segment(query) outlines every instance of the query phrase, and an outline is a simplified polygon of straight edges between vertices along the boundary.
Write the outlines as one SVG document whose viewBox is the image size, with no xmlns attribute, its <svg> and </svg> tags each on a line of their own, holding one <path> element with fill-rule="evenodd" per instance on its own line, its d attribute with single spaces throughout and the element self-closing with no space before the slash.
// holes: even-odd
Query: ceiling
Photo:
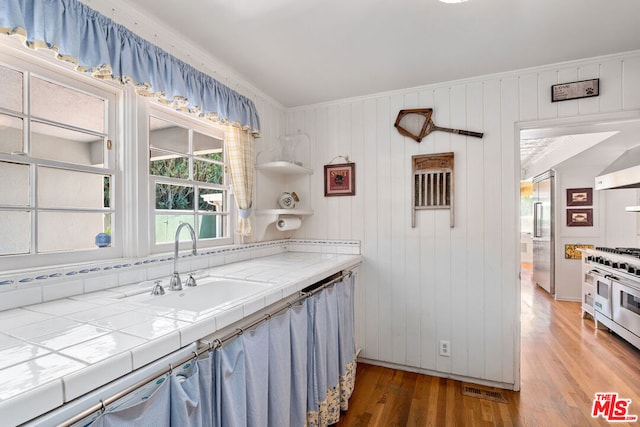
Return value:
<svg viewBox="0 0 640 427">
<path fill-rule="evenodd" d="M 551 168 L 594 168 L 602 170 L 628 149 L 640 144 L 640 117 L 636 114 L 630 114 L 625 118 L 621 118 L 596 122 L 586 122 L 543 128 L 525 129 L 520 131 L 520 137 L 521 179 L 529 179 Z"/>
<path fill-rule="evenodd" d="M 640 49 L 640 0 L 473 0 L 459 4 L 446 4 L 432 0 L 192 0 L 187 3 L 174 0 L 122 0 L 125 4 L 149 18 L 177 31 L 204 51 L 233 69 L 239 76 L 287 107 L 291 107 L 436 83 L 559 62 Z"/>
</svg>

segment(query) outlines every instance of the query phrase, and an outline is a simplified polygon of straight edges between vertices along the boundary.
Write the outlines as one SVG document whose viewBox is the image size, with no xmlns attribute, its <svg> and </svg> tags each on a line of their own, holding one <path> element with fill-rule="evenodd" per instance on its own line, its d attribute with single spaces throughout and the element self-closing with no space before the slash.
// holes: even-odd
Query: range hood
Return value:
<svg viewBox="0 0 640 427">
<path fill-rule="evenodd" d="M 595 190 L 615 189 L 632 188 L 640 188 L 640 145 L 628 149 L 610 165 L 595 178 Z"/>
</svg>

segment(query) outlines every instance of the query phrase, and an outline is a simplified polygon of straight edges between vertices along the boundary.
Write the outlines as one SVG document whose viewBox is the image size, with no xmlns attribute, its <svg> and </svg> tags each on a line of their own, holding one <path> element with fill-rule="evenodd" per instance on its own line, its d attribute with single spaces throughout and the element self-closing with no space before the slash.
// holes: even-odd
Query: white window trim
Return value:
<svg viewBox="0 0 640 427">
<path fill-rule="evenodd" d="M 107 262 L 120 259 L 137 258 L 163 253 L 173 253 L 173 244 L 152 245 L 152 225 L 154 192 L 150 192 L 150 182 L 148 170 L 148 155 L 149 151 L 148 130 L 149 113 L 152 108 L 155 115 L 164 113 L 172 121 L 182 123 L 205 134 L 215 136 L 224 140 L 224 128 L 206 119 L 200 119 L 185 113 L 180 113 L 155 103 L 147 98 L 137 95 L 133 86 L 97 80 L 92 77 L 76 71 L 74 65 L 55 59 L 51 52 L 46 50 L 28 51 L 15 38 L 0 37 L 0 64 L 11 68 L 23 70 L 81 91 L 85 88 L 88 93 L 95 95 L 96 91 L 106 93 L 109 100 L 109 114 L 111 118 L 107 132 L 113 141 L 114 163 L 114 184 L 117 188 L 113 221 L 116 232 L 112 247 L 95 250 L 8 256 L 0 256 L 0 272 L 6 273 L 10 271 L 48 269 L 93 262 Z M 198 250 L 240 243 L 235 233 L 237 210 L 232 189 L 229 183 L 227 187 L 228 202 L 228 237 L 198 242 Z M 225 170 L 225 182 L 230 183 L 229 171 Z"/>
<path fill-rule="evenodd" d="M 125 189 L 119 183 L 122 179 L 122 172 L 119 154 L 119 148 L 124 140 L 121 123 L 122 117 L 122 88 L 114 84 L 101 82 L 74 70 L 72 65 L 53 59 L 44 52 L 24 52 L 24 48 L 19 48 L 3 39 L 0 43 L 0 65 L 19 70 L 34 77 L 42 78 L 103 99 L 107 102 L 107 126 L 106 133 L 112 141 L 114 146 L 109 161 L 110 168 L 102 170 L 108 174 L 113 174 L 115 180 L 112 184 L 116 189 L 114 202 L 115 208 L 112 219 L 115 232 L 111 247 L 98 249 L 19 255 L 0 256 L 0 271 L 19 270 L 122 258 L 126 252 L 124 236 L 123 194 Z M 39 160 L 38 164 L 47 164 L 53 166 L 64 166 L 63 162 Z M 96 172 L 96 168 L 73 165 L 74 170 Z M 3 154 L 2 159 L 8 160 L 15 157 Z M 25 84 L 23 95 L 28 96 L 28 86 Z M 32 163 L 28 157 L 23 157 L 24 163 Z"/>
</svg>

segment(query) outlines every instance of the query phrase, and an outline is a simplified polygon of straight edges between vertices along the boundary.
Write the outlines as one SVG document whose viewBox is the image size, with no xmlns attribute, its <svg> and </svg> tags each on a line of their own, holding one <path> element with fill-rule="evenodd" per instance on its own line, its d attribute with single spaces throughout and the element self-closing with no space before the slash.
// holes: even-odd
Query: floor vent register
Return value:
<svg viewBox="0 0 640 427">
<path fill-rule="evenodd" d="M 480 386 L 474 385 L 462 384 L 462 395 L 469 396 L 484 399 L 500 403 L 508 403 L 507 399 L 503 393 L 489 388 L 485 388 Z"/>
</svg>

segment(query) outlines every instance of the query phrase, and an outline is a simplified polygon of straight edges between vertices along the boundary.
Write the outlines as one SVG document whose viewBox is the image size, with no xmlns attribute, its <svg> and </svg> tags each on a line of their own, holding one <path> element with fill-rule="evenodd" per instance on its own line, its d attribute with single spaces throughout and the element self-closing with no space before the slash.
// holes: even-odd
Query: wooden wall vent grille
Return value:
<svg viewBox="0 0 640 427">
<path fill-rule="evenodd" d="M 412 157 L 413 190 L 412 193 L 412 227 L 416 227 L 416 214 L 417 210 L 450 209 L 450 227 L 454 227 L 454 152 L 445 153 L 425 155 L 417 155 Z"/>
</svg>

